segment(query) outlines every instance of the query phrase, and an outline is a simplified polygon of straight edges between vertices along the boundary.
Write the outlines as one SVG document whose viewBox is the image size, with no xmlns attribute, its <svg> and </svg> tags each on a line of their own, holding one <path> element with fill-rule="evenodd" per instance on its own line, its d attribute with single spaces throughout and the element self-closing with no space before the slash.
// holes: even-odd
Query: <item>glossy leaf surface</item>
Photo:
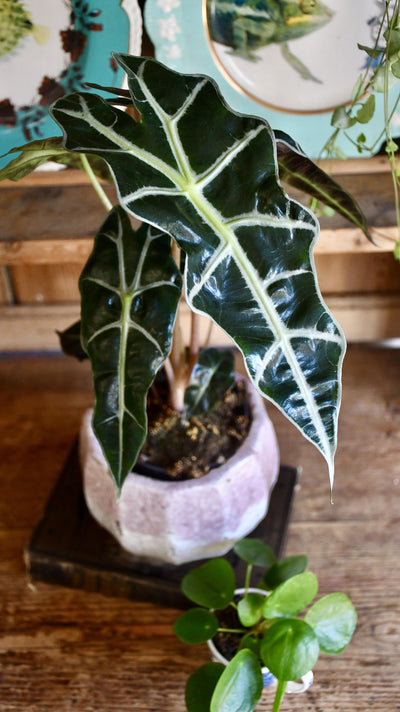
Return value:
<svg viewBox="0 0 400 712">
<path fill-rule="evenodd" d="M 247 648 L 237 653 L 225 669 L 218 681 L 210 705 L 210 712 L 252 712 L 261 696 L 262 690 L 262 677 L 260 664 L 255 654 Z"/>
<path fill-rule="evenodd" d="M 281 180 L 323 203 L 345 218 L 354 225 L 360 228 L 368 239 L 372 241 L 368 228 L 365 215 L 351 194 L 347 191 L 332 177 L 306 156 L 299 145 L 288 135 L 279 131 L 274 131 L 277 143 L 277 150 L 279 173 Z"/>
<path fill-rule="evenodd" d="M 261 644 L 260 650 L 262 659 L 272 674 L 280 680 L 286 681 L 295 680 L 313 668 L 319 656 L 319 646 L 317 638 L 312 628 L 302 620 L 294 619 L 282 619 L 273 624 Z"/>
<path fill-rule="evenodd" d="M 317 220 L 310 211 L 285 195 L 277 179 L 276 146 L 273 134 L 264 120 L 231 112 L 222 100 L 214 82 L 202 76 L 181 75 L 148 58 L 114 55 L 127 73 L 129 89 L 142 121 L 136 122 L 127 114 L 98 97 L 84 93 L 67 96 L 53 104 L 52 115 L 64 131 L 67 149 L 98 154 L 107 161 L 115 178 L 121 204 L 126 210 L 171 234 L 187 254 L 185 274 L 187 301 L 193 310 L 207 314 L 227 332 L 244 355 L 247 370 L 257 389 L 276 404 L 322 452 L 328 463 L 332 484 L 340 390 L 341 363 L 344 351 L 344 337 L 322 300 L 316 281 L 312 252 L 319 230 Z"/>
<path fill-rule="evenodd" d="M 354 632 L 357 620 L 357 614 L 353 605 L 348 597 L 342 593 L 332 593 L 322 598 L 312 605 L 305 617 L 306 622 L 311 625 L 317 636 L 321 650 L 326 653 L 335 654 L 339 653 L 348 645 Z"/>
<path fill-rule="evenodd" d="M 315 598 L 318 590 L 318 584 L 317 577 L 311 572 L 304 572 L 289 579 L 278 586 L 268 597 L 265 601 L 263 607 L 263 614 L 265 618 L 274 618 L 295 616 Z"/>
<path fill-rule="evenodd" d="M 237 610 L 239 619 L 242 624 L 247 627 L 251 627 L 260 621 L 262 614 L 263 605 L 265 601 L 265 595 L 254 593 L 249 593 L 238 601 L 238 606 Z"/>
<path fill-rule="evenodd" d="M 117 486 L 120 490 L 126 476 L 130 472 L 145 438 L 147 426 L 146 409 L 147 392 L 155 376 L 169 354 L 176 311 L 181 292 L 181 276 L 170 254 L 170 237 L 145 225 L 134 232 L 126 213 L 118 206 L 111 211 L 96 237 L 94 247 L 80 278 L 82 335 L 82 344 L 91 359 L 95 394 L 95 406 L 93 420 L 94 431 L 100 442 Z"/>
<path fill-rule="evenodd" d="M 181 588 L 184 594 L 192 601 L 198 605 L 218 610 L 224 608 L 233 600 L 235 585 L 235 577 L 233 569 L 229 562 L 221 558 L 216 558 L 208 561 L 189 572 L 183 579 L 181 583 Z"/>
<path fill-rule="evenodd" d="M 212 409 L 215 404 L 222 398 L 227 390 L 233 386 L 234 382 L 234 357 L 232 351 L 225 351 L 214 348 L 205 348 L 200 351 L 198 359 L 192 371 L 189 384 L 185 391 L 184 400 L 184 416 L 188 419 L 193 416 L 205 413 Z"/>
</svg>

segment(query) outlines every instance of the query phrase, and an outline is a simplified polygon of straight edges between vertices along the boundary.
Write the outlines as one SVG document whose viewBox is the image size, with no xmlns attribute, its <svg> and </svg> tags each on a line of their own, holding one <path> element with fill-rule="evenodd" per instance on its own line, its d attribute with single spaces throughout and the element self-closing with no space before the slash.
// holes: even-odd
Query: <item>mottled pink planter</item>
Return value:
<svg viewBox="0 0 400 712">
<path fill-rule="evenodd" d="M 130 474 L 123 485 L 121 497 L 117 500 L 116 491 L 99 444 L 91 428 L 91 411 L 87 411 L 83 420 L 80 436 L 80 454 L 84 479 L 84 493 L 90 513 L 101 525 L 111 532 L 121 545 L 140 559 L 151 562 L 176 564 L 222 555 L 231 549 L 234 542 L 250 533 L 266 514 L 270 495 L 278 474 L 279 466 L 279 453 L 274 429 L 265 409 L 265 402 L 253 388 L 248 386 L 252 414 L 252 425 L 247 439 L 230 460 L 200 479 L 173 483 L 156 480 L 134 473 Z"/>
</svg>

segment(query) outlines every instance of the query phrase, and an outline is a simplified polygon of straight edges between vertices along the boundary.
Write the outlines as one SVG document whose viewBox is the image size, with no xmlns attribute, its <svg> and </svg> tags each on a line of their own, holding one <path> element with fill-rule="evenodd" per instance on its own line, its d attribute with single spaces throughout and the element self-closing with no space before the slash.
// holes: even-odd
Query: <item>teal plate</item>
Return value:
<svg viewBox="0 0 400 712">
<path fill-rule="evenodd" d="M 256 31 L 255 21 L 281 4 L 283 0 L 210 0 L 210 20 L 206 20 L 206 0 L 146 0 L 144 11 L 145 28 L 153 43 L 157 59 L 179 72 L 205 74 L 215 79 L 223 96 L 231 108 L 239 112 L 256 115 L 266 119 L 274 129 L 279 129 L 291 135 L 311 157 L 318 157 L 325 143 L 332 133 L 331 119 L 333 109 L 349 101 L 354 83 L 365 65 L 367 55 L 357 48 L 357 42 L 372 45 L 384 4 L 373 0 L 325 0 L 317 0 L 313 7 L 319 6 L 326 15 L 324 23 L 300 37 L 286 38 L 290 56 L 282 53 L 282 40 L 256 45 L 251 57 L 240 55 L 229 46 L 224 46 L 223 39 L 233 35 L 226 16 L 233 13 L 244 23 L 252 23 L 253 46 Z M 357 125 L 347 132 L 354 141 L 362 131 L 366 138 L 366 145 L 375 145 L 375 152 L 380 149 L 383 120 L 383 103 L 381 95 L 377 95 L 377 107 L 373 119 L 361 128 Z M 346 157 L 360 156 L 354 143 L 343 137 L 338 144 Z M 399 135 L 400 114 L 394 114 L 393 135 Z M 312 80 L 304 78 L 299 70 L 299 64 L 311 70 Z M 225 10 L 224 22 L 215 19 L 220 8 Z M 291 4 L 301 9 L 305 4 L 300 0 Z M 391 95 L 392 103 L 398 96 L 395 88 Z M 212 36 L 214 30 L 220 37 L 219 41 Z"/>
<path fill-rule="evenodd" d="M 111 55 L 112 51 L 141 54 L 142 16 L 137 0 L 26 0 L 22 3 L 14 0 L 3 0 L 0 12 L 1 41 L 0 50 L 0 157 L 12 148 L 33 140 L 59 135 L 60 131 L 48 114 L 48 106 L 61 95 L 84 88 L 85 82 L 100 83 L 107 86 L 121 86 L 124 74 L 117 66 Z M 0 161 L 0 167 L 8 162 L 9 158 L 2 157 Z M 16 4 L 22 14 L 18 16 L 15 11 Z"/>
</svg>

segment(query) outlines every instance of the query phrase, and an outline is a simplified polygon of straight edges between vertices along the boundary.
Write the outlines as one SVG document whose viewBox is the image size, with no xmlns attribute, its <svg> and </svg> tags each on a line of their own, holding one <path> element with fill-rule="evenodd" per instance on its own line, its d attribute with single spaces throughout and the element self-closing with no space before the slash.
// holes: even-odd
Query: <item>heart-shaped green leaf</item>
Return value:
<svg viewBox="0 0 400 712">
<path fill-rule="evenodd" d="M 170 254 L 170 237 L 144 225 L 135 232 L 126 213 L 119 206 L 111 211 L 96 237 L 92 253 L 82 272 L 80 280 L 81 300 L 82 344 L 91 359 L 95 394 L 96 399 L 93 420 L 94 431 L 102 447 L 118 489 L 133 466 L 146 434 L 147 425 L 146 410 L 146 396 L 152 381 L 168 355 L 171 347 L 173 325 L 181 292 L 181 276 Z"/>
<path fill-rule="evenodd" d="M 289 579 L 281 584 L 264 600 L 263 609 L 263 614 L 265 618 L 274 618 L 295 616 L 315 598 L 318 590 L 318 581 L 316 576 L 311 572 L 304 572 Z"/>
<path fill-rule="evenodd" d="M 225 667 L 222 663 L 208 662 L 195 671 L 189 678 L 186 685 L 185 696 L 186 707 L 188 712 L 210 712 L 210 707 L 211 699 L 218 681 L 225 669 Z"/>
<path fill-rule="evenodd" d="M 192 608 L 181 615 L 175 622 L 173 627 L 176 635 L 180 640 L 189 644 L 198 644 L 203 643 L 213 638 L 217 631 L 218 627 L 218 621 L 215 615 L 210 611 L 204 608 Z"/>
<path fill-rule="evenodd" d="M 261 696 L 263 686 L 261 669 L 260 664 L 255 654 L 250 649 L 243 649 L 237 653 L 225 669 L 218 681 L 210 705 L 210 712 L 253 712 L 254 709 Z"/>
<path fill-rule="evenodd" d="M 306 622 L 312 627 L 317 636 L 321 650 L 326 653 L 335 654 L 339 653 L 348 645 L 354 632 L 357 620 L 357 614 L 353 605 L 348 597 L 342 593 L 332 593 L 322 598 L 312 605 L 305 617 Z"/>
<path fill-rule="evenodd" d="M 184 594 L 192 601 L 198 605 L 214 609 L 223 609 L 233 600 L 235 587 L 235 577 L 233 569 L 227 560 L 220 558 L 216 558 L 208 561 L 192 570 L 182 579 L 181 588 Z"/>
<path fill-rule="evenodd" d="M 302 620 L 294 619 L 281 619 L 272 625 L 263 639 L 260 649 L 262 659 L 264 663 L 276 678 L 283 681 L 296 680 L 314 667 L 319 655 L 319 646 L 317 636 L 311 627 Z"/>
<path fill-rule="evenodd" d="M 68 149 L 98 154 L 107 161 L 116 180 L 120 203 L 126 210 L 171 234 L 187 254 L 185 274 L 187 301 L 193 310 L 207 314 L 225 330 L 243 353 L 248 372 L 258 390 L 276 403 L 326 457 L 332 484 L 340 390 L 340 376 L 344 347 L 344 336 L 323 302 L 316 281 L 312 252 L 319 230 L 317 220 L 311 212 L 285 194 L 278 181 L 275 138 L 265 120 L 234 113 L 226 107 L 213 81 L 203 76 L 179 75 L 150 58 L 115 55 L 116 60 L 127 71 L 129 89 L 141 118 L 140 122 L 96 96 L 84 93 L 71 95 L 56 101 L 51 113 L 63 129 Z"/>
<path fill-rule="evenodd" d="M 214 348 L 205 348 L 200 351 L 198 359 L 192 371 L 189 384 L 185 391 L 184 400 L 184 417 L 189 418 L 209 411 L 223 396 L 228 389 L 234 385 L 234 357 L 232 351 L 225 351 Z"/>
</svg>

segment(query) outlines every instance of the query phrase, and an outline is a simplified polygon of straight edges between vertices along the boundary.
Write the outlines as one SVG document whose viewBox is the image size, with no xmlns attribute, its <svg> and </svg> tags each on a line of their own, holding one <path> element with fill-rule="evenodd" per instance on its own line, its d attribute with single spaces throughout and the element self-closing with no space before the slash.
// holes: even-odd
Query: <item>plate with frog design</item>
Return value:
<svg viewBox="0 0 400 712">
<path fill-rule="evenodd" d="M 182 72 L 207 74 L 216 80 L 225 99 L 233 109 L 265 117 L 272 126 L 290 134 L 309 155 L 316 157 L 333 130 L 330 124 L 333 109 L 348 102 L 358 76 L 366 69 L 367 54 L 358 49 L 357 43 L 372 46 L 386 3 L 382 0 L 296 0 L 191 0 L 190 7 L 182 0 L 146 0 L 144 17 L 146 28 L 154 44 L 156 57 L 172 68 Z M 383 121 L 383 101 L 378 95 L 375 117 L 364 128 L 367 145 L 376 139 Z M 358 155 L 356 147 L 343 138 L 342 150 L 346 156 Z M 353 132 L 360 133 L 360 128 L 356 126 Z"/>
</svg>

